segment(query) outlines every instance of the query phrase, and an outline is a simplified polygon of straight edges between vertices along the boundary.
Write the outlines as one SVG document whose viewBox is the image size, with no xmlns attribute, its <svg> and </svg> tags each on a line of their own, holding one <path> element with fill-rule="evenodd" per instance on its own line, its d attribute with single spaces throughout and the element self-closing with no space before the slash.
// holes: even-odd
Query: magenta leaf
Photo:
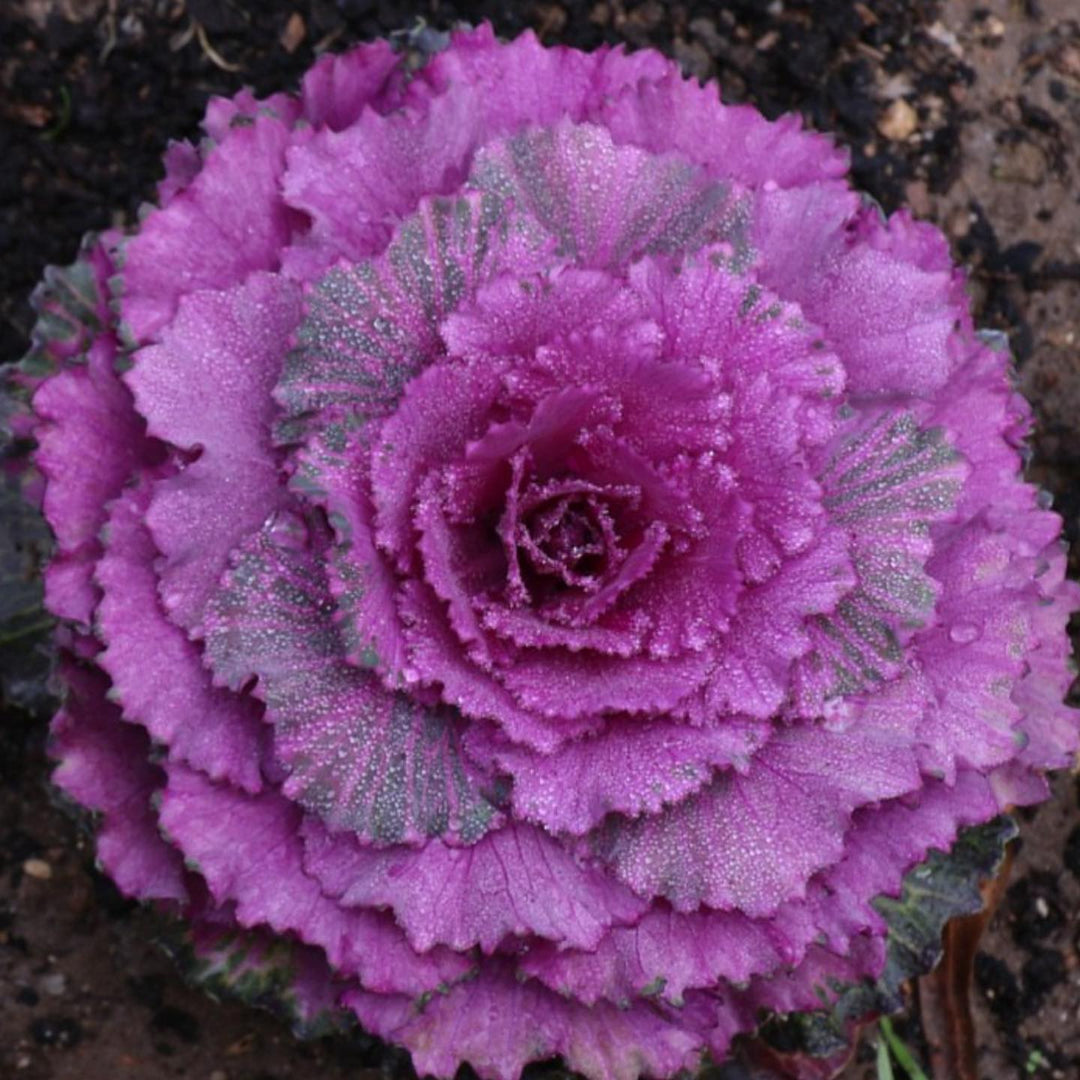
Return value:
<svg viewBox="0 0 1080 1080">
<path fill-rule="evenodd" d="M 556 254 L 584 267 L 619 267 L 646 254 L 684 254 L 720 240 L 727 243 L 736 262 L 746 260 L 746 207 L 731 184 L 711 181 L 699 170 L 674 157 L 654 156 L 631 146 L 616 146 L 603 126 L 562 122 L 547 130 L 524 133 L 480 151 L 473 169 L 472 183 L 498 204 L 512 203 L 535 219 L 557 241 Z"/>
<path fill-rule="evenodd" d="M 305 869 L 320 882 L 322 889 L 348 909 L 390 908 L 414 947 L 424 953 L 441 944 L 460 951 L 477 945 L 488 954 L 519 940 L 546 939 L 568 947 L 594 949 L 611 926 L 633 923 L 643 914 L 646 904 L 629 890 L 594 867 L 584 865 L 541 829 L 523 822 L 492 830 L 472 846 L 449 846 L 437 840 L 416 851 L 373 850 L 349 836 L 333 836 L 321 825 L 311 820 L 304 826 Z"/>
<path fill-rule="evenodd" d="M 168 768 L 168 780 L 161 794 L 160 827 L 207 883 L 216 904 L 235 903 L 237 924 L 246 928 L 265 926 L 277 934 L 295 934 L 302 940 L 323 949 L 331 965 L 381 992 L 418 995 L 464 975 L 472 967 L 467 955 L 438 949 L 419 956 L 409 948 L 400 929 L 383 913 L 366 910 L 344 910 L 323 894 L 313 879 L 304 873 L 300 827 L 304 816 L 298 807 L 274 791 L 251 796 L 225 785 L 215 784 L 183 765 Z"/>
<path fill-rule="evenodd" d="M 230 550 L 283 501 L 276 458 L 270 443 L 270 428 L 277 411 L 269 394 L 280 372 L 285 342 L 300 318 L 297 286 L 278 277 L 258 272 L 233 289 L 189 292 L 179 303 L 177 314 L 158 344 L 139 349 L 125 378 L 153 435 L 199 457 L 180 472 L 158 481 L 146 518 L 156 544 L 162 554 L 161 595 L 170 617 L 188 630 L 198 629 L 207 603 L 216 586 Z"/>
<path fill-rule="evenodd" d="M 99 673 L 82 668 L 68 658 L 62 667 L 68 691 L 64 707 L 56 714 L 51 727 L 51 752 L 62 761 L 52 779 L 63 792 L 100 816 L 97 840 L 97 858 L 124 894 L 145 899 L 183 901 L 187 895 L 180 855 L 160 837 L 154 801 L 165 784 L 165 773 L 150 761 L 150 742 L 144 730 L 122 722 L 118 708 L 105 700 L 107 682 Z"/>
<path fill-rule="evenodd" d="M 124 719 L 142 724 L 154 741 L 164 744 L 172 757 L 203 771 L 214 780 L 224 780 L 253 793 L 263 787 L 262 768 L 269 734 L 256 701 L 213 687 L 198 649 L 178 627 L 168 621 L 160 607 L 154 565 L 158 556 L 143 519 L 151 497 L 151 485 L 145 482 L 113 501 L 106 529 L 106 552 L 97 565 L 95 579 L 103 594 L 97 610 L 97 628 L 105 647 L 97 661 L 113 682 L 108 696 L 122 707 Z"/>
</svg>

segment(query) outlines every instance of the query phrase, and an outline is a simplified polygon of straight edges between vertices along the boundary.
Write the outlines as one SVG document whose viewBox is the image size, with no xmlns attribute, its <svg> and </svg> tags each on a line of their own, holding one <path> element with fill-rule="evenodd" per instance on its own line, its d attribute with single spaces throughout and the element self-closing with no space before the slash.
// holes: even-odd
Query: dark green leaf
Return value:
<svg viewBox="0 0 1080 1080">
<path fill-rule="evenodd" d="M 879 897 L 874 904 L 889 924 L 885 970 L 877 981 L 834 987 L 836 1002 L 832 1009 L 770 1018 L 761 1028 L 762 1037 L 785 1053 L 800 1053 L 815 1057 L 830 1057 L 849 1044 L 850 1025 L 903 1008 L 902 986 L 908 981 L 933 969 L 942 957 L 942 931 L 951 918 L 977 913 L 983 906 L 980 884 L 994 875 L 1004 856 L 1007 843 L 1017 835 L 1017 824 L 1006 815 L 986 824 L 963 830 L 949 853 L 936 852 L 906 875 L 899 898 Z"/>
<path fill-rule="evenodd" d="M 48 529 L 40 514 L 24 499 L 16 481 L 0 474 L 0 689 L 4 702 L 36 714 L 50 711 L 52 700 L 47 687 L 50 665 L 48 640 L 53 621 L 43 607 L 40 568 L 50 544 Z"/>
</svg>

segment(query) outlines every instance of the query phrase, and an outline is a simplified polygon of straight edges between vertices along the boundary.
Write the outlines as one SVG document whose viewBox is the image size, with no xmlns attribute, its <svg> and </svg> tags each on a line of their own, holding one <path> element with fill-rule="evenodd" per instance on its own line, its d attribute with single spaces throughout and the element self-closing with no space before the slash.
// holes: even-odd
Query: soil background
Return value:
<svg viewBox="0 0 1080 1080">
<path fill-rule="evenodd" d="M 751 102 L 771 117 L 792 109 L 851 149 L 855 182 L 890 211 L 905 203 L 946 230 L 957 259 L 967 266 L 978 321 L 1009 335 L 1021 384 L 1037 408 L 1031 476 L 1052 492 L 1072 540 L 1080 527 L 1080 13 L 1076 0 L 945 0 L 685 2 L 594 0 L 450 3 L 434 0 L 0 0 L 0 361 L 23 353 L 33 319 L 27 296 L 47 264 L 71 262 L 84 231 L 132 222 L 160 178 L 159 158 L 169 138 L 194 137 L 207 97 L 251 85 L 260 93 L 294 85 L 317 52 L 414 26 L 420 17 L 437 29 L 488 17 L 506 37 L 531 26 L 545 42 L 589 48 L 607 42 L 660 48 L 697 78 L 719 78 L 725 100 Z M 403 1071 L 403 1059 L 360 1035 L 300 1044 L 273 1018 L 237 1003 L 214 1003 L 188 988 L 154 944 L 154 920 L 121 897 L 94 869 L 90 839 L 52 802 L 41 719 L 9 706 L 0 725 L 0 1077 L 7 1079 L 329 1080 Z M 981 1080 L 1080 1078 L 1080 806 L 1075 778 L 1061 777 L 1054 801 L 1026 818 L 1009 891 L 981 946 L 974 994 Z M 924 1050 L 916 1002 L 898 1028 L 917 1056 Z M 845 1076 L 851 1080 L 873 1077 L 871 1032 Z"/>
</svg>

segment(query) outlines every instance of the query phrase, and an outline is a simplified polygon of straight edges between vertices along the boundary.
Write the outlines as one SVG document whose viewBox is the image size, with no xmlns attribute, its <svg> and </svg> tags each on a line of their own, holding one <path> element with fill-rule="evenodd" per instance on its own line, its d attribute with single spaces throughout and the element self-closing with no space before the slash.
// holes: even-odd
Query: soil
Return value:
<svg viewBox="0 0 1080 1080">
<path fill-rule="evenodd" d="M 771 117 L 794 108 L 850 148 L 856 182 L 890 211 L 903 203 L 943 227 L 969 274 L 979 322 L 1009 335 L 1021 383 L 1038 411 L 1030 475 L 1052 493 L 1074 540 L 1080 525 L 1080 182 L 1080 14 L 1074 0 L 942 0 L 660 2 L 652 0 L 445 3 L 440 0 L 0 0 L 0 359 L 23 352 L 33 318 L 26 299 L 46 264 L 70 261 L 84 231 L 132 221 L 160 177 L 159 157 L 169 137 L 193 136 L 207 96 L 251 85 L 261 94 L 294 83 L 316 53 L 413 25 L 421 17 L 436 27 L 489 17 L 504 36 L 532 26 L 544 40 L 589 48 L 606 41 L 656 47 L 678 58 L 689 74 L 719 80 L 727 101 L 751 101 Z M 188 989 L 155 944 L 152 918 L 119 896 L 93 868 L 89 839 L 50 798 L 42 721 L 10 707 L 0 728 L 0 1075 L 37 1080 L 188 1077 L 194 1080 L 271 1080 L 350 1077 L 401 1070 L 401 1059 L 361 1036 L 301 1044 L 272 1017 L 234 1003 L 218 1004 Z M 1074 778 L 1058 778 L 1055 800 L 1025 818 L 1011 887 L 984 940 L 976 965 L 975 1015 L 981 1080 L 1080 1078 L 1080 804 Z M 897 1027 L 916 1055 L 925 1052 L 916 1007 Z M 872 1033 L 846 1075 L 851 1080 L 874 1076 Z"/>
</svg>

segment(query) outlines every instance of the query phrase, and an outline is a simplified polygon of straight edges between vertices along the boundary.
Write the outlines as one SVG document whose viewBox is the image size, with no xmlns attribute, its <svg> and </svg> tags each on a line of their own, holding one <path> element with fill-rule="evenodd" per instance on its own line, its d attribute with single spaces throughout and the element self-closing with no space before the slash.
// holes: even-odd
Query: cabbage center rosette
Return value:
<svg viewBox="0 0 1080 1080">
<path fill-rule="evenodd" d="M 1007 383 L 1007 357 L 976 336 L 943 237 L 902 213 L 886 220 L 847 188 L 845 155 L 823 138 L 720 102 L 656 54 L 542 49 L 530 35 L 504 46 L 481 27 L 410 72 L 384 43 L 318 62 L 297 94 L 212 102 L 203 147 L 172 146 L 160 203 L 130 236 L 106 235 L 42 288 L 34 430 L 57 549 L 47 575 L 48 606 L 66 621 L 68 699 L 53 728 L 59 785 L 101 816 L 98 857 L 123 890 L 180 912 L 209 971 L 270 969 L 299 1021 L 343 1013 L 411 1051 L 418 1071 L 449 1077 L 466 1060 L 484 1077 L 513 1080 L 528 1062 L 556 1055 L 595 1080 L 667 1076 L 727 1049 L 766 1014 L 818 1008 L 835 987 L 881 971 L 885 924 L 871 902 L 959 829 L 1045 796 L 1044 771 L 1072 761 L 1077 723 L 1060 703 L 1068 680 L 1065 620 L 1076 599 L 1057 540 L 1061 524 L 1021 479 L 1019 454 L 1030 411 Z"/>
</svg>

